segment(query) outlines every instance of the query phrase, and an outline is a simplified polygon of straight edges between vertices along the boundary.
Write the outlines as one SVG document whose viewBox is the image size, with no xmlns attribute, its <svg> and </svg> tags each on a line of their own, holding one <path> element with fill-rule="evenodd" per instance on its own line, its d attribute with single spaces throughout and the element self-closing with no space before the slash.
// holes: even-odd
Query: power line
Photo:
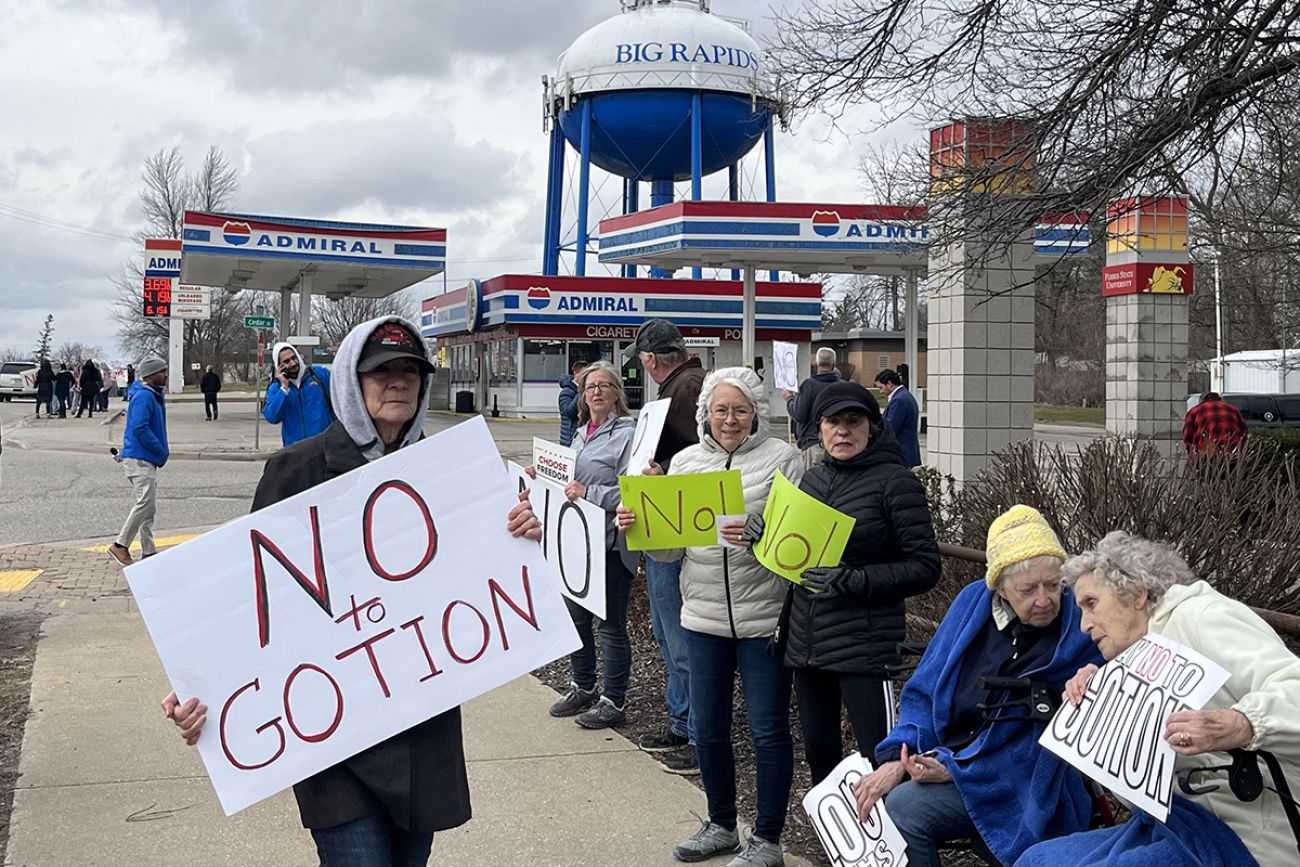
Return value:
<svg viewBox="0 0 1300 867">
<path fill-rule="evenodd" d="M 116 233 L 99 230 L 51 217 L 4 202 L 0 202 L 0 215 L 5 217 L 55 230 L 91 237 L 95 237 L 113 240 L 134 241 L 131 237 Z"/>
</svg>

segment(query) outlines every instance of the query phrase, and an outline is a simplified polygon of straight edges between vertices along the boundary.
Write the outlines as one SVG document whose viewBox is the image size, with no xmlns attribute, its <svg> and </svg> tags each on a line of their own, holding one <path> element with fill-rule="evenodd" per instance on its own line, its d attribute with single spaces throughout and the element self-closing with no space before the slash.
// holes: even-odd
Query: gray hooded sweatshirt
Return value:
<svg viewBox="0 0 1300 867">
<path fill-rule="evenodd" d="M 395 322 L 404 326 L 413 334 L 428 356 L 428 350 L 419 330 L 412 322 L 396 315 L 374 318 L 353 328 L 341 343 L 334 362 L 330 386 L 331 399 L 336 416 L 367 460 L 372 461 L 384 455 L 384 446 L 365 407 L 357 368 L 364 343 L 376 329 L 386 323 Z M 415 443 L 423 436 L 423 423 L 427 412 L 432 384 L 432 374 L 423 377 L 417 402 L 416 416 L 403 436 L 399 448 Z"/>
</svg>

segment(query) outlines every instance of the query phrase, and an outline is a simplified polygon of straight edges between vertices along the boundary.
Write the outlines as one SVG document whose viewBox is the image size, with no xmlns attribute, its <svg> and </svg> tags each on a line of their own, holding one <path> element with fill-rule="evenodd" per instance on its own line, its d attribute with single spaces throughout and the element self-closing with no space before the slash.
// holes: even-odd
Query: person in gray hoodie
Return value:
<svg viewBox="0 0 1300 867">
<path fill-rule="evenodd" d="M 387 864 L 420 865 L 427 863 L 435 832 L 460 826 L 470 818 L 470 802 L 459 708 L 453 708 L 364 750 L 294 785 L 302 824 L 311 831 L 322 864 Z M 253 501 L 254 510 L 279 502 L 419 441 L 434 379 L 427 349 L 415 325 L 395 315 L 363 322 L 346 336 L 336 356 L 332 395 L 339 417 L 321 434 L 276 452 L 268 461 Z M 197 696 L 180 704 L 174 692 L 163 699 L 163 712 L 179 727 L 186 744 L 195 745 L 203 730 L 208 709 Z M 540 540 L 541 527 L 524 494 L 506 517 L 507 530 L 515 536 Z"/>
</svg>

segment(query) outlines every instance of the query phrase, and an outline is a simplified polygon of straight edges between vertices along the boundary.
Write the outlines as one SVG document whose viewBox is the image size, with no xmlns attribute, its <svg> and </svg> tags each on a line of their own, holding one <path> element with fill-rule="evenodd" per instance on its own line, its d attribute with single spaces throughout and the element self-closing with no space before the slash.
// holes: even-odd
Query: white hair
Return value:
<svg viewBox="0 0 1300 867">
<path fill-rule="evenodd" d="M 1131 535 L 1118 529 L 1107 534 L 1093 548 L 1067 560 L 1062 571 L 1063 579 L 1068 586 L 1073 586 L 1081 576 L 1090 573 L 1117 596 L 1127 601 L 1132 600 L 1140 589 L 1145 589 L 1150 603 L 1154 606 L 1170 586 L 1191 584 L 1198 580 L 1184 559 L 1170 546 Z"/>
<path fill-rule="evenodd" d="M 834 349 L 827 347 L 817 349 L 815 363 L 818 367 L 831 367 L 835 366 L 837 359 Z"/>
</svg>

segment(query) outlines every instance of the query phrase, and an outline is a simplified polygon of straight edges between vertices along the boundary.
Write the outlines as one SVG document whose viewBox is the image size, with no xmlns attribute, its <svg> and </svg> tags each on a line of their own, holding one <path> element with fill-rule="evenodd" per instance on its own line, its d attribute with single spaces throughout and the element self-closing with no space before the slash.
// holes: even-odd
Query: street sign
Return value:
<svg viewBox="0 0 1300 867">
<path fill-rule="evenodd" d="M 209 319 L 211 314 L 211 287 L 188 285 L 183 284 L 173 290 L 171 297 L 171 316 L 174 318 L 204 320 Z"/>
<path fill-rule="evenodd" d="M 247 316 L 244 319 L 244 327 L 249 328 L 271 330 L 275 329 L 275 321 L 273 317 Z"/>
</svg>

